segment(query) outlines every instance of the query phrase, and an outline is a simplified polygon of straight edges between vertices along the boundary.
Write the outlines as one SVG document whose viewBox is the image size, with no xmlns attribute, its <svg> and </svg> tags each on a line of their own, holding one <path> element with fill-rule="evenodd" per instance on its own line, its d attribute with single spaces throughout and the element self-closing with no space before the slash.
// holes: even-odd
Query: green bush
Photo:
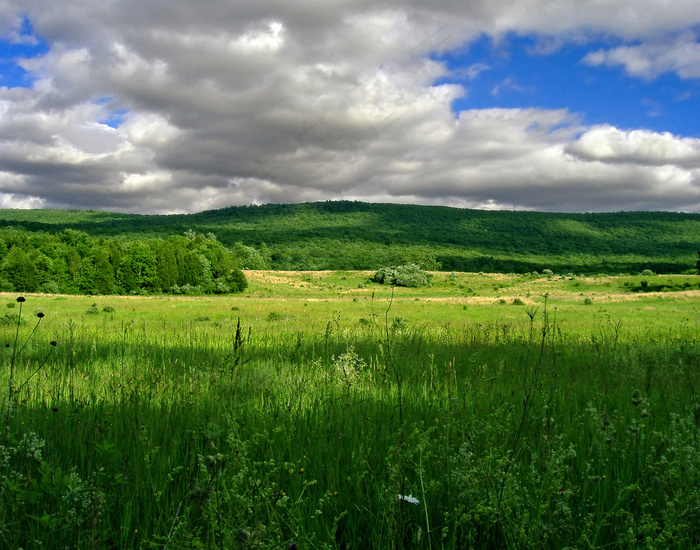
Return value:
<svg viewBox="0 0 700 550">
<path fill-rule="evenodd" d="M 376 272 L 372 279 L 375 282 L 382 284 L 415 288 L 428 285 L 432 279 L 432 275 L 423 270 L 417 264 L 405 264 L 407 265 L 386 267 L 382 268 Z"/>
</svg>

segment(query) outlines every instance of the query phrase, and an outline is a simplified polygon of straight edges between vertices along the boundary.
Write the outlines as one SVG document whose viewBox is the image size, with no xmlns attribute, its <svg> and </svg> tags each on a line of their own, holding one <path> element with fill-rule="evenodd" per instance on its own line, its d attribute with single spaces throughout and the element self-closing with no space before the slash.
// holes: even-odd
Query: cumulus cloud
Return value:
<svg viewBox="0 0 700 550">
<path fill-rule="evenodd" d="M 608 125 L 602 125 L 591 128 L 574 142 L 567 146 L 566 152 L 584 160 L 612 163 L 628 163 L 659 166 L 672 165 L 696 169 L 700 169 L 700 139 L 692 138 L 680 138 L 667 133 L 659 133 L 643 130 L 623 131 Z"/>
<path fill-rule="evenodd" d="M 465 2 L 448 0 L 434 6 L 416 0 L 242 1 L 210 0 L 206 2 L 138 0 L 102 3 L 89 0 L 25 0 L 22 12 L 0 7 L 0 32 L 20 34 L 25 15 L 50 47 L 46 54 L 19 62 L 34 80 L 31 88 L 0 89 L 0 205 L 95 208 L 137 212 L 191 212 L 237 204 L 345 199 L 546 210 L 677 209 L 699 208 L 697 142 L 661 134 L 625 132 L 611 127 L 584 128 L 576 115 L 564 110 L 524 109 L 467 110 L 455 116 L 450 105 L 466 91 L 453 84 L 435 85 L 448 70 L 430 54 L 463 46 L 485 33 L 495 36 L 508 32 L 539 33 L 557 40 L 589 31 L 636 40 L 661 36 L 700 21 L 695 0 L 612 0 L 602 4 L 594 0 Z M 681 41 L 663 61 L 660 51 L 638 50 L 638 56 L 693 74 L 689 55 L 681 64 Z M 611 50 L 588 56 L 591 64 L 617 63 Z M 488 67 L 474 63 L 464 74 L 474 78 Z"/>
<path fill-rule="evenodd" d="M 695 33 L 684 33 L 670 41 L 654 40 L 650 42 L 631 46 L 622 46 L 607 50 L 598 50 L 587 55 L 583 61 L 593 66 L 622 66 L 629 75 L 646 79 L 653 79 L 666 72 L 672 72 L 685 79 L 694 78 L 700 78 L 700 44 Z"/>
</svg>

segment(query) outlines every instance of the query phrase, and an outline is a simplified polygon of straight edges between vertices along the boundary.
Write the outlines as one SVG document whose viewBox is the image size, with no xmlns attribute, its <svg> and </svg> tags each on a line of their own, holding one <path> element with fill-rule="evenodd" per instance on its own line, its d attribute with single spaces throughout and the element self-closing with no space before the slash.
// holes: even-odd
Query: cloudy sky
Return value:
<svg viewBox="0 0 700 550">
<path fill-rule="evenodd" d="M 0 0 L 0 208 L 86 208 L 145 213 L 194 212 L 234 205 L 345 199 L 372 202 L 435 204 L 474 208 L 570 211 L 668 210 L 700 213 L 700 10 L 695 0 L 51 0 Z"/>
</svg>

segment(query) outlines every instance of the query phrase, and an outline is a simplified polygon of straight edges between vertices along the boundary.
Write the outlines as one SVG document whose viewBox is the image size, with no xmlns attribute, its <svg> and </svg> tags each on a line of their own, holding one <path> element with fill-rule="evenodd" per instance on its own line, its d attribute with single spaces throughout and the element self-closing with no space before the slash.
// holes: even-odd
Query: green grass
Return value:
<svg viewBox="0 0 700 550">
<path fill-rule="evenodd" d="M 0 471 L 0 546 L 11 548 L 248 548 L 482 548 L 691 548 L 700 544 L 700 398 L 700 357 L 697 277 L 647 277 L 649 281 L 668 281 L 676 291 L 637 291 L 639 277 L 575 278 L 438 273 L 429 288 L 395 290 L 370 283 L 367 272 L 250 273 L 250 287 L 242 296 L 213 298 L 27 296 L 23 305 L 3 294 L 11 322 L 0 325 L 4 368 L 0 379 L 3 435 Z"/>
</svg>

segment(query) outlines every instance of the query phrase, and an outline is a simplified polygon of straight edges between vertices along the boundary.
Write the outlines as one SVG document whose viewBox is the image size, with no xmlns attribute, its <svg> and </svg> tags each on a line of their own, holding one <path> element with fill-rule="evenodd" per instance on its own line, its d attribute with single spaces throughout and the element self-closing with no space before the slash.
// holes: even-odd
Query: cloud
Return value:
<svg viewBox="0 0 700 550">
<path fill-rule="evenodd" d="M 557 39 L 590 31 L 631 40 L 660 35 L 700 21 L 695 0 L 673 0 L 662 6 L 655 0 L 595 2 L 578 0 L 465 2 L 449 0 L 433 6 L 416 0 L 238 1 L 210 0 L 206 2 L 133 0 L 111 3 L 25 0 L 22 13 L 0 7 L 0 30 L 22 33 L 24 15 L 49 46 L 47 53 L 20 62 L 33 78 L 32 88 L 0 88 L 0 193 L 4 205 L 94 208 L 136 212 L 189 212 L 238 204 L 345 199 L 548 210 L 682 209 L 699 204 L 695 144 L 670 136 L 616 136 L 616 128 L 584 128 L 577 117 L 566 110 L 525 109 L 466 110 L 455 117 L 450 105 L 466 91 L 459 85 L 434 85 L 448 70 L 430 55 L 462 46 L 484 34 L 537 33 Z M 677 70 L 691 70 L 690 56 L 681 64 L 681 42 L 673 48 Z M 595 53 L 587 63 L 607 64 L 609 52 Z M 466 78 L 476 78 L 486 67 L 474 64 L 466 70 Z M 650 50 L 639 51 L 639 57 L 651 58 Z"/>
<path fill-rule="evenodd" d="M 582 61 L 593 66 L 599 66 L 603 65 L 608 67 L 623 66 L 627 74 L 649 80 L 668 72 L 672 72 L 685 79 L 691 79 L 700 78 L 700 44 L 695 33 L 684 33 L 672 40 L 657 40 L 632 46 L 622 46 L 608 50 L 598 50 L 587 55 Z"/>
<path fill-rule="evenodd" d="M 700 139 L 692 138 L 680 138 L 667 133 L 659 133 L 643 130 L 623 131 L 608 125 L 601 125 L 590 129 L 574 142 L 566 147 L 566 152 L 582 160 L 595 161 L 610 163 L 623 163 L 643 165 L 660 166 L 672 165 L 694 169 L 700 169 Z"/>
</svg>

